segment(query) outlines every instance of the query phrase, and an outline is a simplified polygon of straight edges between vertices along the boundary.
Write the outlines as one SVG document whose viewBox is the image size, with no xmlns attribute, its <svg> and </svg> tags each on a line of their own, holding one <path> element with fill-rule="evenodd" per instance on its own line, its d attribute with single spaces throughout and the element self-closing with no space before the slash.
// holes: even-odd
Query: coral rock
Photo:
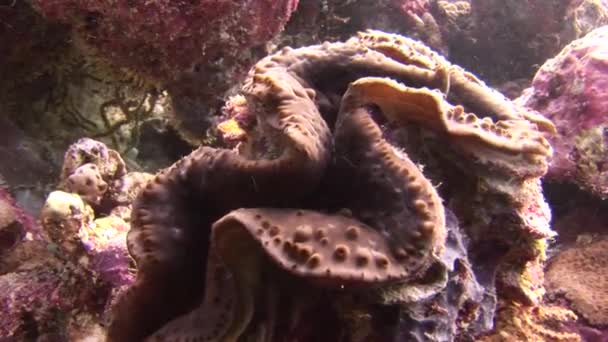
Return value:
<svg viewBox="0 0 608 342">
<path fill-rule="evenodd" d="M 108 188 L 108 185 L 102 178 L 98 168 L 95 164 L 89 163 L 77 168 L 66 180 L 66 191 L 78 194 L 86 202 L 91 205 L 100 205 L 101 200 Z"/>
<path fill-rule="evenodd" d="M 88 138 L 81 138 L 69 147 L 65 154 L 62 170 L 60 178 L 62 184 L 64 185 L 70 175 L 74 174 L 78 168 L 86 164 L 91 164 L 95 165 L 102 179 L 107 182 L 121 177 L 126 173 L 125 164 L 118 152 L 107 148 L 107 146 L 101 142 Z"/>
<path fill-rule="evenodd" d="M 153 175 L 145 172 L 129 172 L 114 182 L 110 191 L 109 197 L 112 204 L 119 206 L 127 206 L 132 203 L 137 195 L 153 177 Z"/>
<path fill-rule="evenodd" d="M 73 320 L 81 313 L 85 313 L 94 307 L 97 293 L 94 285 L 88 281 L 87 276 L 70 266 L 57 267 L 46 264 L 39 264 L 34 267 L 14 272 L 0 276 L 0 309 L 2 313 L 0 317 L 0 337 L 12 341 L 21 341 L 30 339 L 49 340 L 65 340 L 70 334 L 69 327 L 73 325 Z"/>
<path fill-rule="evenodd" d="M 87 267 L 99 275 L 101 279 L 109 283 L 113 288 L 117 288 L 131 284 L 134 279 L 134 274 L 131 269 L 131 260 L 126 247 L 126 236 L 129 226 L 123 219 L 111 215 L 101 218 L 96 219 L 91 226 L 83 226 L 79 232 L 79 238 L 84 247 L 89 258 Z"/>
<path fill-rule="evenodd" d="M 23 228 L 17 219 L 17 212 L 7 198 L 2 198 L 0 195 L 0 255 L 13 246 L 19 241 L 24 234 Z"/>
<path fill-rule="evenodd" d="M 567 309 L 557 306 L 550 306 L 542 305 L 530 307 L 521 305 L 517 303 L 503 303 L 502 307 L 499 309 L 495 332 L 479 339 L 479 341 L 486 342 L 529 341 L 582 342 L 583 341 L 580 335 L 572 331 L 568 324 L 577 320 L 577 318 L 575 314 Z"/>
<path fill-rule="evenodd" d="M 572 308 L 590 323 L 596 325 L 608 325 L 608 295 L 606 291 L 608 287 L 608 239 L 604 238 L 589 244 L 578 244 L 559 253 L 550 260 L 546 273 L 546 283 L 547 290 L 550 294 L 563 295 L 571 302 Z"/>
<path fill-rule="evenodd" d="M 548 176 L 552 180 L 576 183 L 583 189 L 602 197 L 608 197 L 608 174 L 604 165 L 607 161 L 605 152 L 608 147 L 605 133 L 608 128 L 608 112 L 607 107 L 608 97 L 602 89 L 606 88 L 608 74 L 605 67 L 608 62 L 607 53 L 608 27 L 603 27 L 568 45 L 555 57 L 546 62 L 538 71 L 532 83 L 532 87 L 526 90 L 517 101 L 532 109 L 540 111 L 553 121 L 557 127 L 558 133 L 552 140 L 556 152 L 551 164 Z"/>
<path fill-rule="evenodd" d="M 82 138 L 71 145 L 65 154 L 60 180 L 59 189 L 78 194 L 89 205 L 96 209 L 104 208 L 109 205 L 113 206 L 117 205 L 116 200 L 120 200 L 120 193 L 129 191 L 124 182 L 134 177 L 130 176 L 124 179 L 126 172 L 125 163 L 116 151 L 108 148 L 101 142 L 86 138 Z"/>
<path fill-rule="evenodd" d="M 44 229 L 52 241 L 62 248 L 66 253 L 78 255 L 82 248 L 78 235 L 81 228 L 92 223 L 93 217 L 93 211 L 78 195 L 67 193 L 60 191 L 54 191 L 49 195 L 40 215 L 40 219 Z"/>
<path fill-rule="evenodd" d="M 297 0 L 216 1 L 208 0 L 193 2 L 175 1 L 135 2 L 124 0 L 113 3 L 104 3 L 96 1 L 76 1 L 72 0 L 60 1 L 36 0 L 33 5 L 48 18 L 71 23 L 87 41 L 120 66 L 125 66 L 165 80 L 172 79 L 176 74 L 201 64 L 223 63 L 224 59 L 232 61 L 239 58 L 247 48 L 264 43 L 281 30 L 298 4 Z"/>
</svg>

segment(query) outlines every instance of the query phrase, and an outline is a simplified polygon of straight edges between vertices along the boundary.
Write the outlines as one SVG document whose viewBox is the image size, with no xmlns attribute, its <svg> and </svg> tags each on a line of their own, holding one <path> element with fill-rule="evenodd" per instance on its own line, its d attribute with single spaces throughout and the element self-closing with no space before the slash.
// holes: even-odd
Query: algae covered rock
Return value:
<svg viewBox="0 0 608 342">
<path fill-rule="evenodd" d="M 556 56 L 545 63 L 538 71 L 530 86 L 517 101 L 525 106 L 541 112 L 554 122 L 559 133 L 551 139 L 555 152 L 547 177 L 552 180 L 576 183 L 583 189 L 603 198 L 608 197 L 608 94 L 605 90 L 608 86 L 608 25 L 593 31 L 584 37 L 573 42 L 567 46 Z"/>
</svg>

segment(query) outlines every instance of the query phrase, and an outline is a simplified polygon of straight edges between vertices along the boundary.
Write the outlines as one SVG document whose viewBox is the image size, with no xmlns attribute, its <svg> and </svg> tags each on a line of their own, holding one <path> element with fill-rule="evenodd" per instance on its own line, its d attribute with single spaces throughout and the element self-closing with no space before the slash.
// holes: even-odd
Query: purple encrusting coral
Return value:
<svg viewBox="0 0 608 342">
<path fill-rule="evenodd" d="M 3 313 L 0 317 L 0 335 L 3 341 L 43 340 L 54 341 L 69 340 L 69 336 L 74 333 L 74 318 L 98 306 L 96 297 L 103 293 L 89 278 L 85 271 L 66 265 L 59 265 L 55 263 L 40 263 L 0 276 L 0 309 Z"/>
<path fill-rule="evenodd" d="M 119 287 L 131 284 L 135 278 L 134 272 L 130 267 L 131 259 L 126 248 L 126 234 L 130 226 L 120 218 L 113 216 L 109 216 L 95 220 L 93 225 L 89 227 L 83 227 L 79 234 L 83 245 L 89 258 L 89 268 L 96 271 L 103 280 L 111 284 L 112 287 Z"/>
<path fill-rule="evenodd" d="M 606 152 L 608 148 L 608 93 L 605 91 L 608 87 L 608 27 L 604 26 L 573 42 L 563 49 L 560 54 L 546 62 L 538 71 L 532 83 L 532 87 L 525 91 L 518 101 L 528 107 L 541 112 L 555 123 L 558 133 L 552 140 L 556 152 L 553 158 L 548 174 L 549 179 L 575 183 L 585 190 L 604 198 L 608 197 L 608 158 Z"/>
<path fill-rule="evenodd" d="M 94 166 L 98 181 L 107 181 L 110 186 L 104 188 L 102 194 L 106 201 L 108 216 L 96 217 L 92 205 L 98 205 L 99 201 L 91 201 L 91 193 L 85 191 L 80 194 L 57 191 L 50 193 L 40 214 L 41 229 L 33 229 L 39 227 L 17 207 L 6 191 L 0 188 L 0 224 L 15 222 L 20 224 L 19 234 L 12 238 L 10 248 L 4 248 L 0 265 L 0 324 L 0 339 L 23 340 L 31 339 L 64 340 L 77 340 L 86 337 L 95 339 L 103 334 L 100 323 L 108 318 L 110 305 L 134 280 L 135 276 L 131 259 L 127 251 L 126 236 L 129 226 L 127 222 L 132 198 L 148 175 L 140 172 L 126 173 L 124 163 L 116 151 L 110 149 L 101 142 L 85 138 L 77 141 L 66 151 L 60 183 L 69 190 L 75 185 L 87 185 L 87 174 L 70 186 L 69 181 L 84 167 Z M 83 190 L 77 186 L 73 190 Z"/>
</svg>

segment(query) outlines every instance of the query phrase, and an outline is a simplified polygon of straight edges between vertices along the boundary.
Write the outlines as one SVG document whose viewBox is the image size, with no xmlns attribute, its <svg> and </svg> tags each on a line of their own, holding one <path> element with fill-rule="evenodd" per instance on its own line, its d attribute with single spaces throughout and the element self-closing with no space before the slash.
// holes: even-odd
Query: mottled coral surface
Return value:
<svg viewBox="0 0 608 342">
<path fill-rule="evenodd" d="M 555 57 L 547 61 L 539 70 L 533 80 L 531 88 L 527 89 L 518 101 L 528 107 L 539 111 L 554 121 L 559 133 L 552 139 L 556 152 L 551 163 L 548 175 L 550 179 L 575 183 L 584 189 L 602 197 L 608 197 L 608 160 L 607 155 L 608 141 L 607 137 L 608 127 L 608 93 L 604 90 L 608 88 L 608 27 L 602 27 L 573 42 L 566 47 Z"/>
<path fill-rule="evenodd" d="M 497 260 L 500 298 L 536 304 L 542 289 L 543 239 L 553 235 L 548 225 L 551 216 L 541 192 L 539 179 L 546 171 L 552 148 L 542 135 L 555 132 L 550 120 L 517 106 L 471 74 L 449 62 L 419 42 L 400 36 L 369 30 L 346 41 L 294 49 L 286 48 L 257 62 L 237 96 L 227 103 L 226 113 L 233 116 L 221 130 L 234 139 L 234 150 L 203 146 L 156 175 L 136 197 L 128 239 L 129 251 L 137 263 L 137 280 L 116 303 L 108 337 L 113 341 L 181 339 L 226 340 L 254 337 L 275 340 L 271 337 L 291 336 L 303 327 L 319 334 L 323 322 L 298 319 L 313 306 L 322 305 L 337 324 L 332 331 L 352 341 L 384 334 L 395 336 L 425 320 L 423 310 L 435 310 L 426 319 L 441 323 L 436 336 L 473 333 L 455 326 L 456 322 L 474 322 L 482 297 L 475 283 L 457 279 L 468 275 L 466 257 L 457 266 L 441 261 L 448 233 L 448 214 L 452 209 L 474 241 L 480 243 L 489 233 L 510 252 Z M 431 297 L 446 294 L 448 283 L 466 292 L 456 303 Z M 409 314 L 399 308 L 407 303 L 421 304 Z M 389 330 L 382 329 L 385 314 L 394 322 Z M 334 340 L 326 335 L 312 340 Z M 454 319 L 456 311 L 468 316 Z M 352 302 L 357 293 L 364 297 Z M 443 302 L 453 309 L 441 308 Z"/>
</svg>

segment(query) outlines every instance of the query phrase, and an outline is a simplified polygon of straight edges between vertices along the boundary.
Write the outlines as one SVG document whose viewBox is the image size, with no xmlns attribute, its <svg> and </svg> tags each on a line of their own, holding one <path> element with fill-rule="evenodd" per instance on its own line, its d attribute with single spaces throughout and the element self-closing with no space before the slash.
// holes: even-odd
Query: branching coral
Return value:
<svg viewBox="0 0 608 342">
<path fill-rule="evenodd" d="M 505 203 L 498 213 L 490 203 L 476 203 L 481 209 L 473 216 L 460 209 L 456 212 L 486 230 L 507 224 L 519 236 L 537 240 L 549 236 L 548 217 L 537 179 L 545 173 L 551 149 L 542 132 L 554 132 L 553 124 L 538 114 L 519 108 L 472 75 L 450 63 L 417 41 L 372 30 L 342 43 L 328 43 L 294 50 L 287 48 L 258 62 L 242 86 L 238 113 L 250 122 L 236 150 L 202 147 L 155 176 L 136 198 L 127 245 L 137 264 L 137 281 L 116 304 L 108 338 L 113 341 L 136 341 L 153 334 L 151 340 L 176 340 L 182 338 L 232 341 L 247 335 L 270 341 L 274 333 L 289 331 L 297 317 L 282 314 L 275 297 L 305 287 L 308 294 L 330 292 L 338 296 L 385 291 L 390 284 L 407 290 L 430 271 L 444 248 L 446 236 L 446 205 L 460 198 L 451 193 L 465 189 L 466 196 L 497 197 Z M 455 181 L 441 173 L 448 167 L 468 174 Z M 368 298 L 365 305 L 391 306 Z M 435 183 L 446 181 L 441 194 Z M 267 293 L 274 288 L 279 295 Z"/>
</svg>

